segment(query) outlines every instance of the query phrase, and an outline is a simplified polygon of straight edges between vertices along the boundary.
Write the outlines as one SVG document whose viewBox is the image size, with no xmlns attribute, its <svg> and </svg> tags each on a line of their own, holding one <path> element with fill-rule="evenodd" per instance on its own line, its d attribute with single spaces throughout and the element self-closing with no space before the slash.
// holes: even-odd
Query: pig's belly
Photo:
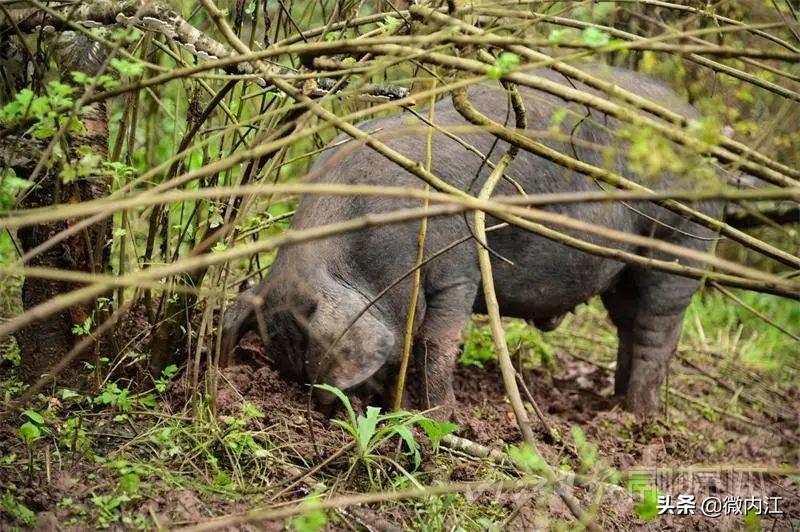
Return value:
<svg viewBox="0 0 800 532">
<path fill-rule="evenodd" d="M 530 320 L 551 318 L 561 316 L 610 287 L 624 267 L 622 263 L 590 255 L 558 245 L 558 250 L 548 249 L 536 254 L 511 253 L 505 256 L 513 261 L 514 266 L 497 260 L 492 261 L 496 292 L 502 315 Z M 474 312 L 486 313 L 482 286 L 475 301 Z"/>
</svg>

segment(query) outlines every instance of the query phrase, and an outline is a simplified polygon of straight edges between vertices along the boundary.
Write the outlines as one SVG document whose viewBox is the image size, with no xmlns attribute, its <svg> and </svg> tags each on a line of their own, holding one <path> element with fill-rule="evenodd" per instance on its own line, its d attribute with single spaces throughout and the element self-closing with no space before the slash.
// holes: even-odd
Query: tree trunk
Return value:
<svg viewBox="0 0 800 532">
<path fill-rule="evenodd" d="M 93 330 L 101 319 L 96 310 L 94 301 L 75 305 L 66 310 L 29 325 L 18 333 L 17 339 L 21 354 L 22 377 L 29 382 L 36 380 L 63 357 L 81 338 L 81 331 L 73 332 L 74 325 L 89 324 Z M 111 236 L 111 218 L 88 227 L 28 260 L 25 265 L 103 274 L 109 263 L 109 243 Z M 89 176 L 84 176 L 65 184 L 59 173 L 59 165 L 50 165 L 48 169 L 20 203 L 21 208 L 45 207 L 60 204 L 72 204 L 104 197 L 109 194 L 111 186 L 110 178 L 99 168 Z M 89 152 L 103 162 L 108 158 L 108 122 L 105 104 L 101 102 L 86 107 L 78 114 L 84 131 L 66 133 L 66 156 L 73 161 L 81 159 L 80 152 L 88 148 Z M 70 72 L 81 71 L 91 76 L 95 74 L 102 63 L 101 51 L 98 44 L 82 36 L 66 32 L 54 43 L 58 48 L 56 55 L 64 83 L 71 79 Z M 23 308 L 27 310 L 79 287 L 78 284 L 46 279 L 28 278 L 24 281 L 22 292 Z M 55 235 L 75 224 L 77 220 L 68 219 L 64 222 L 48 223 L 19 229 L 18 235 L 23 251 L 27 252 L 46 242 Z M 76 385 L 86 374 L 80 362 L 89 361 L 95 363 L 93 351 L 82 355 L 60 377 L 61 381 Z M 80 87 L 75 93 L 78 98 L 82 91 Z"/>
</svg>

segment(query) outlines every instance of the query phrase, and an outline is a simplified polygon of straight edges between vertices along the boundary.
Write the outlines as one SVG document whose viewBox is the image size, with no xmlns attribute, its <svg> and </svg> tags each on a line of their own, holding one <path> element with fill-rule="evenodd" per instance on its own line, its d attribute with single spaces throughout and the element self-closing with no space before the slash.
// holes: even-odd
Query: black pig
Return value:
<svg viewBox="0 0 800 532">
<path fill-rule="evenodd" d="M 223 335 L 228 351 L 247 330 L 258 329 L 268 336 L 269 354 L 287 376 L 308 383 L 328 383 L 345 390 L 378 394 L 385 402 L 391 399 L 403 344 L 403 329 L 409 309 L 411 275 L 379 299 L 344 333 L 347 326 L 381 291 L 415 265 L 419 222 L 379 227 L 280 249 L 266 279 L 249 293 L 262 295 L 265 301 L 257 310 L 242 300 L 226 312 Z M 489 248 L 512 263 L 493 258 L 495 283 L 502 314 L 527 319 L 546 330 L 556 327 L 565 313 L 599 293 L 618 331 L 619 345 L 615 390 L 630 410 L 645 415 L 657 411 L 660 387 L 679 338 L 684 312 L 699 282 L 594 256 L 510 226 L 488 234 Z M 475 241 L 470 238 L 424 266 L 413 334 L 416 372 L 423 409 L 441 405 L 446 416 L 453 406 L 452 377 L 462 331 L 472 312 L 485 312 Z M 529 132 L 547 132 L 558 109 L 571 109 L 559 126 L 568 140 L 543 137 L 548 145 L 591 164 L 609 167 L 622 175 L 631 176 L 627 147 L 613 132 L 623 127 L 613 118 L 541 92 L 520 88 L 526 103 Z M 548 210 L 630 233 L 654 237 L 689 248 L 705 250 L 710 242 L 710 231 L 649 202 L 558 204 Z M 476 129 L 463 133 L 467 123 L 447 99 L 436 104 L 435 123 L 444 128 L 461 126 L 461 143 L 440 132 L 434 133 L 432 171 L 450 184 L 477 195 L 490 170 L 480 156 L 465 147 L 464 142 L 496 162 L 509 146 Z M 421 182 L 365 145 L 345 145 L 322 156 L 315 162 L 313 181 L 339 184 L 423 187 Z M 600 190 L 598 182 L 521 150 L 495 193 L 517 195 L 519 185 L 529 194 Z M 294 217 L 293 229 L 302 229 L 420 205 L 419 200 L 378 197 L 305 196 Z M 606 67 L 583 67 L 693 120 L 698 112 L 662 83 L 631 71 Z M 414 160 L 425 161 L 425 135 L 400 131 L 418 123 L 402 115 L 362 122 L 360 128 L 378 135 L 388 146 Z M 472 216 L 454 215 L 430 219 L 425 246 L 427 256 L 469 235 Z M 515 123 L 507 95 L 498 83 L 470 87 L 469 98 L 479 111 L 501 123 Z M 685 179 L 662 171 L 649 185 L 660 189 L 691 186 Z M 532 73 L 568 85 L 589 89 L 552 71 L 543 70 Z M 599 245 L 621 246 L 596 236 L 576 235 Z M 708 214 L 713 206 L 703 204 L 696 207 Z M 652 257 L 670 260 L 669 256 L 651 252 Z M 631 245 L 621 248 L 647 255 Z M 324 403 L 332 399 L 324 395 L 318 397 Z M 486 225 L 498 222 L 490 217 Z"/>
</svg>

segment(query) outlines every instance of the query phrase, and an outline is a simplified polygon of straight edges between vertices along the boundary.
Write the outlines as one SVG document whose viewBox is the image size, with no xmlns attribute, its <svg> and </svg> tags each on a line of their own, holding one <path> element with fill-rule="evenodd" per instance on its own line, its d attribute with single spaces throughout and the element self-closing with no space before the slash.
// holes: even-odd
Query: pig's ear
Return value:
<svg viewBox="0 0 800 532">
<path fill-rule="evenodd" d="M 396 345 L 395 335 L 379 320 L 368 311 L 348 329 L 335 345 L 327 349 L 323 347 L 317 354 L 318 359 L 313 361 L 313 369 L 308 367 L 308 372 L 314 383 L 324 383 L 333 385 L 343 390 L 354 388 L 371 378 L 391 357 Z M 338 338 L 348 321 L 336 321 L 336 327 L 331 328 L 330 317 L 318 311 L 309 323 L 309 331 L 321 333 L 327 342 Z"/>
</svg>

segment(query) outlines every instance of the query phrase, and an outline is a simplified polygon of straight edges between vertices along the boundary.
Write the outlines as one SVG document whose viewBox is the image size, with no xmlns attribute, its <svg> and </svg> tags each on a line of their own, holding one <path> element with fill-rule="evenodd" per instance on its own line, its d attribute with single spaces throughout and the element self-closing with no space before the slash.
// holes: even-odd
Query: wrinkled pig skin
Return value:
<svg viewBox="0 0 800 532">
<path fill-rule="evenodd" d="M 307 383 L 326 383 L 388 403 L 393 395 L 410 301 L 411 275 L 376 301 L 348 330 L 348 323 L 383 290 L 414 267 L 417 253 L 419 221 L 385 226 L 281 248 L 265 280 L 248 292 L 264 298 L 254 313 L 252 303 L 241 299 L 226 313 L 223 335 L 228 353 L 247 330 L 258 329 L 268 342 L 268 353 L 286 376 Z M 567 311 L 599 294 L 618 332 L 619 346 L 614 390 L 628 409 L 645 417 L 658 411 L 660 386 L 678 342 L 685 310 L 698 286 L 697 281 L 590 255 L 518 228 L 509 227 L 489 232 L 488 246 L 505 260 L 492 259 L 497 295 L 503 316 L 523 318 L 546 330 L 555 328 Z M 416 382 L 421 409 L 439 406 L 446 417 L 454 406 L 452 377 L 463 329 L 473 312 L 485 312 L 475 241 L 471 238 L 423 266 L 413 337 Z M 585 162 L 632 177 L 627 164 L 627 146 L 612 135 L 622 124 L 600 112 L 566 102 L 554 96 L 520 87 L 525 100 L 529 132 L 547 132 L 557 109 L 571 108 L 559 128 L 570 136 L 567 140 L 536 136 L 545 144 Z M 555 205 L 546 210 L 633 234 L 650 236 L 699 251 L 708 249 L 711 231 L 648 202 L 598 202 Z M 320 156 L 311 172 L 312 182 L 423 188 L 423 183 L 364 145 L 351 141 Z M 294 217 L 292 229 L 299 230 L 421 205 L 419 200 L 360 196 L 304 196 Z M 505 173 L 529 194 L 601 190 L 598 182 L 522 150 Z M 450 184 L 476 195 L 492 168 L 462 144 L 437 131 L 432 140 L 432 171 Z M 358 125 L 393 149 L 416 161 L 425 161 L 425 136 L 419 128 L 410 135 L 408 127 L 424 125 L 406 114 L 372 120 Z M 698 112 L 663 84 L 631 71 L 607 67 L 583 68 L 693 120 Z M 459 127 L 462 140 L 496 162 L 509 145 L 469 126 L 447 98 L 435 106 L 435 123 L 442 128 Z M 471 214 L 430 218 L 425 243 L 426 257 L 470 234 Z M 471 86 L 468 97 L 479 111 L 501 123 L 514 124 L 507 94 L 499 83 Z M 569 232 L 585 240 L 665 260 L 675 260 L 671 256 L 613 242 L 598 236 Z M 686 176 L 661 175 L 644 184 L 657 189 L 687 188 Z M 532 74 L 586 90 L 585 86 L 546 69 Z M 518 194 L 517 186 L 503 179 L 495 194 Z M 716 210 L 712 204 L 693 205 L 709 215 Z M 334 398 L 322 392 L 317 396 L 323 406 Z M 617 147 L 611 158 L 604 150 Z M 499 222 L 490 216 L 486 226 Z"/>
</svg>

